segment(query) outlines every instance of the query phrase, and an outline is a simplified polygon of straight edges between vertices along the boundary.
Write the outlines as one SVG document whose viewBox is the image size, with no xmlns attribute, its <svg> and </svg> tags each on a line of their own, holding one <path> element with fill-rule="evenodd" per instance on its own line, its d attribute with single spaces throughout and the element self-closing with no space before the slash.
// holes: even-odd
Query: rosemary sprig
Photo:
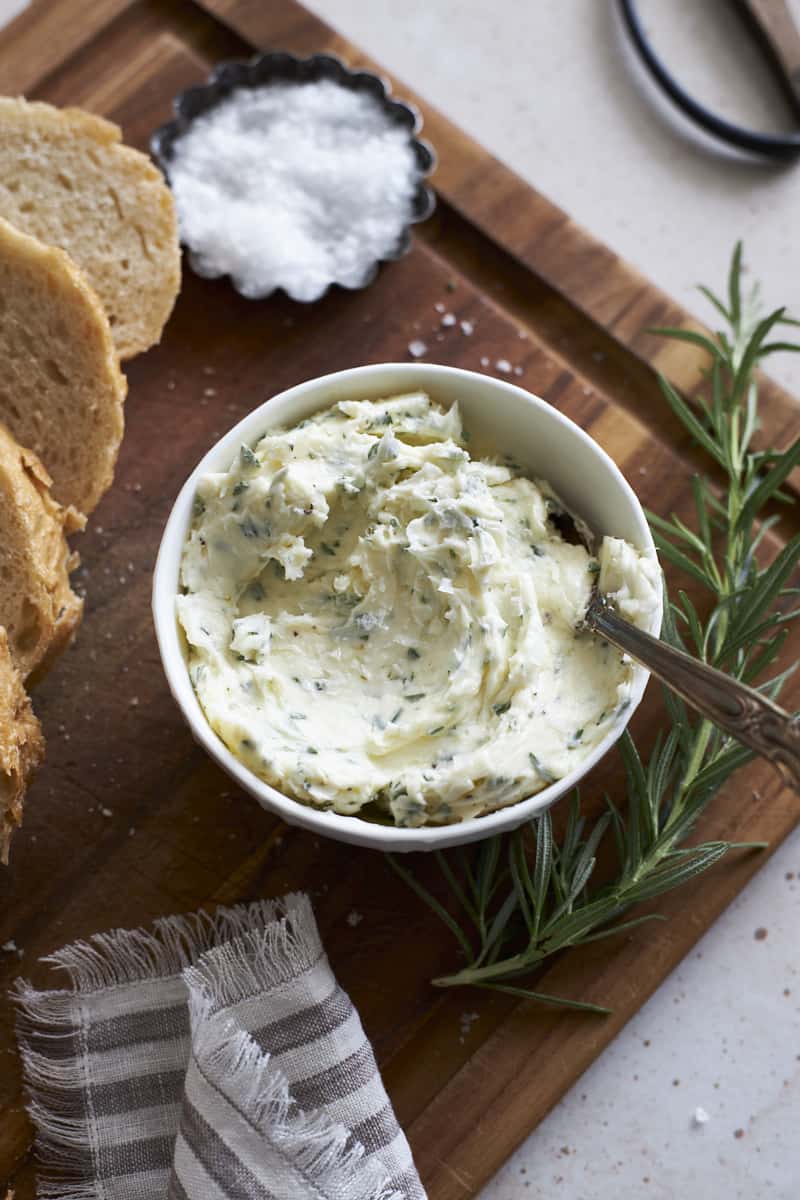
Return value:
<svg viewBox="0 0 800 1200">
<path fill-rule="evenodd" d="M 622 811 L 606 796 L 606 812 L 588 824 L 577 791 L 570 798 L 566 831 L 560 841 L 555 840 L 550 812 L 545 812 L 520 830 L 480 842 L 476 850 L 435 854 L 450 898 L 442 904 L 399 859 L 391 858 L 393 867 L 445 923 L 456 938 L 465 961 L 461 968 L 432 982 L 441 987 L 473 985 L 594 1012 L 609 1010 L 536 991 L 519 983 L 554 953 L 626 931 L 645 921 L 663 919 L 652 913 L 620 919 L 630 909 L 685 883 L 717 862 L 737 844 L 718 842 L 685 845 L 698 818 L 729 776 L 753 756 L 665 689 L 669 729 L 661 733 L 645 764 L 628 733 L 619 741 L 627 782 L 627 804 Z M 700 346 L 709 357 L 707 397 L 690 406 L 662 376 L 658 382 L 669 406 L 724 476 L 719 490 L 704 474 L 692 479 L 697 528 L 691 530 L 679 517 L 648 514 L 660 555 L 702 589 L 704 616 L 684 589 L 672 601 L 666 596 L 662 637 L 776 698 L 789 672 L 764 676 L 776 660 L 800 608 L 793 606 L 796 591 L 787 585 L 800 557 L 800 535 L 793 537 L 767 566 L 757 561 L 765 535 L 779 517 L 764 510 L 789 498 L 781 488 L 800 460 L 800 437 L 785 452 L 752 448 L 759 424 L 756 367 L 772 352 L 800 348 L 775 336 L 779 326 L 799 325 L 780 309 L 758 319 L 756 289 L 747 297 L 742 293 L 742 253 L 740 243 L 733 254 L 725 302 L 707 288 L 701 289 L 726 324 L 714 335 L 667 327 L 653 332 Z M 616 850 L 616 870 L 611 881 L 592 887 L 599 847 L 611 838 Z"/>
</svg>

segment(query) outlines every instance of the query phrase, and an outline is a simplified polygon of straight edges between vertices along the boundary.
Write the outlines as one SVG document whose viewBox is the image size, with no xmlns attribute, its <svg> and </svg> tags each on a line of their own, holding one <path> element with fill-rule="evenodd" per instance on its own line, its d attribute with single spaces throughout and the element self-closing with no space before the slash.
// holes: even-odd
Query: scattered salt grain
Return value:
<svg viewBox="0 0 800 1200">
<path fill-rule="evenodd" d="M 496 360 L 495 365 L 495 369 L 502 374 L 510 374 L 512 369 L 510 362 L 505 358 Z"/>
<path fill-rule="evenodd" d="M 488 357 L 482 356 L 480 359 L 480 364 L 483 368 L 490 366 L 490 361 Z"/>
<path fill-rule="evenodd" d="M 471 336 L 474 331 L 474 323 L 467 320 L 462 320 L 460 323 L 461 332 L 466 336 Z"/>
<path fill-rule="evenodd" d="M 697 1127 L 701 1126 L 709 1122 L 711 1116 L 703 1107 L 697 1106 L 694 1111 L 692 1121 L 693 1125 Z"/>
<path fill-rule="evenodd" d="M 445 312 L 446 308 L 445 304 L 439 300 L 434 306 L 436 312 L 442 314 Z"/>
<path fill-rule="evenodd" d="M 460 1032 L 459 1040 L 462 1045 L 469 1034 L 472 1026 L 479 1018 L 479 1013 L 475 1012 L 465 1012 L 461 1014 L 459 1022 Z"/>
<path fill-rule="evenodd" d="M 419 339 L 415 339 L 408 343 L 408 353 L 414 358 L 420 358 L 427 352 L 428 348 L 426 343 Z"/>
<path fill-rule="evenodd" d="M 297 301 L 315 301 L 332 282 L 359 288 L 368 280 L 373 264 L 394 252 L 410 219 L 419 170 L 407 128 L 392 121 L 376 98 L 327 79 L 311 83 L 276 83 L 257 88 L 241 88 L 197 119 L 175 143 L 169 171 L 183 240 L 190 246 L 192 267 L 205 278 L 230 274 L 243 295 L 259 299 L 281 286 Z"/>
<path fill-rule="evenodd" d="M 1 950 L 6 953 L 16 953 L 18 948 L 14 939 L 9 939 L 0 946 Z"/>
<path fill-rule="evenodd" d="M 453 327 L 456 323 L 456 317 L 452 312 L 448 312 L 443 315 L 441 322 L 441 325 L 445 327 Z"/>
<path fill-rule="evenodd" d="M 348 925 L 354 928 L 359 925 L 363 918 L 363 914 L 353 909 L 348 915 L 347 920 Z"/>
<path fill-rule="evenodd" d="M 518 365 L 513 368 L 513 372 L 515 376 L 521 376 L 523 373 L 523 367 Z"/>
<path fill-rule="evenodd" d="M 207 397 L 215 397 L 217 394 L 216 388 L 212 387 L 207 387 L 203 389 L 203 395 Z"/>
<path fill-rule="evenodd" d="M 104 807 L 100 807 L 99 811 L 104 818 L 110 818 L 113 816 L 113 812 L 110 808 Z"/>
</svg>

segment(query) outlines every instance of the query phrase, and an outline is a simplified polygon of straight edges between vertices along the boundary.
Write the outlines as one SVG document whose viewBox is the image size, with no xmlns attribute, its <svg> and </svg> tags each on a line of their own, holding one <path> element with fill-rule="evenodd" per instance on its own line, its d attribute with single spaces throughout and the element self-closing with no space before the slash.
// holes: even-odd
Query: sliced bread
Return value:
<svg viewBox="0 0 800 1200">
<path fill-rule="evenodd" d="M 180 287 L 180 249 L 172 195 L 162 176 L 145 155 L 122 144 L 118 126 L 77 108 L 58 109 L 45 103 L 0 97 L 0 214 L 23 231 L 67 251 L 86 274 L 106 310 L 119 357 L 128 358 L 158 342 Z"/>
<path fill-rule="evenodd" d="M 82 602 L 70 588 L 69 571 L 76 563 L 64 535 L 76 527 L 76 519 L 72 511 L 62 509 L 50 495 L 48 475 L 35 455 L 19 445 L 6 429 L 0 426 L 0 622 L 15 666 L 24 680 L 34 673 L 41 675 L 68 643 L 81 618 Z"/>
<path fill-rule="evenodd" d="M 21 822 L 23 798 L 32 777 L 44 758 L 44 740 L 39 723 L 33 712 L 19 673 L 14 665 L 5 630 L 0 627 L 0 862 L 7 863 L 10 837 Z"/>
<path fill-rule="evenodd" d="M 0 217 L 0 419 L 21 444 L 39 455 L 53 481 L 53 495 L 61 504 L 88 515 L 110 485 L 123 431 L 123 402 L 127 385 L 119 367 L 106 314 L 87 280 L 66 253 L 21 232 Z"/>
</svg>

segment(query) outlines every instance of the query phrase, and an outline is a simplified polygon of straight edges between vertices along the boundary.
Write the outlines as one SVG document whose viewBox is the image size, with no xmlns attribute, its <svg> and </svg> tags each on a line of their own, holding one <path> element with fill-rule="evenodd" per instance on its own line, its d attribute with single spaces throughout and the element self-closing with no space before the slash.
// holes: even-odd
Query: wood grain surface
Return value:
<svg viewBox="0 0 800 1200">
<path fill-rule="evenodd" d="M 48 760 L 28 798 L 25 825 L 14 841 L 10 867 L 0 875 L 0 945 L 12 938 L 21 951 L 0 956 L 0 982 L 5 988 L 21 971 L 42 986 L 56 980 L 36 959 L 67 941 L 105 928 L 146 923 L 158 915 L 303 888 L 309 890 L 334 968 L 358 1006 L 432 1200 L 472 1197 L 674 967 L 764 860 L 764 852 L 736 855 L 658 906 L 670 920 L 561 957 L 539 978 L 537 987 L 612 1006 L 608 1019 L 565 1013 L 482 993 L 436 992 L 428 979 L 458 961 L 448 934 L 374 852 L 342 846 L 284 826 L 236 789 L 194 744 L 179 718 L 160 669 L 150 617 L 150 579 L 161 531 L 175 495 L 195 462 L 226 429 L 265 398 L 303 379 L 359 363 L 407 359 L 409 341 L 422 337 L 437 361 L 479 370 L 503 357 L 523 370 L 518 381 L 572 417 L 610 452 L 648 506 L 689 516 L 690 477 L 699 460 L 658 396 L 653 371 L 662 369 L 689 391 L 698 384 L 698 360 L 689 347 L 666 346 L 644 331 L 653 321 L 690 324 L 686 315 L 421 100 L 426 132 L 440 154 L 438 215 L 418 230 L 413 250 L 362 293 L 335 292 L 311 307 L 277 297 L 255 304 L 185 269 L 182 293 L 161 345 L 128 365 L 127 431 L 115 484 L 77 544 L 83 563 L 77 580 L 88 599 L 78 640 L 33 697 L 48 739 Z M 53 5 L 38 4 L 0 37 L 0 65 L 12 58 L 14 87 L 59 104 L 81 104 L 121 123 L 127 141 L 145 148 L 151 131 L 168 116 L 174 92 L 204 78 L 213 62 L 264 46 L 307 52 L 335 49 L 352 63 L 365 58 L 296 4 L 206 0 L 206 10 L 190 3 L 110 2 L 82 34 L 41 49 L 85 9 L 75 0 Z M 799 819 L 798 803 L 766 765 L 756 764 L 721 793 L 703 823 L 701 836 L 778 844 Z M 31 1130 L 22 1108 L 11 1007 L 0 1009 L 0 1183 L 14 1186 L 19 1200 L 34 1196 Z M 783 442 L 798 419 L 796 402 L 769 384 L 764 437 Z M 583 793 L 589 809 L 599 806 L 604 788 L 620 800 L 621 770 L 613 753 L 595 771 Z M 651 688 L 634 722 L 634 734 L 646 747 L 663 717 L 658 692 Z M 439 301 L 476 329 L 439 328 Z M 436 871 L 426 856 L 414 856 L 414 869 L 430 884 Z M 468 1033 L 461 1032 L 464 1011 L 479 1014 Z"/>
</svg>

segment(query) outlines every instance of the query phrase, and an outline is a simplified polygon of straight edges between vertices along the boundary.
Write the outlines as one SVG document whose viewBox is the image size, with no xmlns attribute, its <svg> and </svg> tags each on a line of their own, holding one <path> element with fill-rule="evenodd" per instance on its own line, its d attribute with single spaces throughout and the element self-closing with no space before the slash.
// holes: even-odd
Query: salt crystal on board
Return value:
<svg viewBox="0 0 800 1200">
<path fill-rule="evenodd" d="M 474 323 L 465 319 L 460 322 L 460 326 L 462 333 L 466 336 L 471 336 L 474 331 Z"/>
<path fill-rule="evenodd" d="M 710 1120 L 710 1115 L 703 1107 L 697 1106 L 694 1111 L 692 1121 L 695 1126 L 701 1126 Z"/>
<path fill-rule="evenodd" d="M 498 359 L 495 363 L 495 367 L 497 371 L 503 374 L 510 374 L 512 370 L 510 362 L 506 359 Z"/>
<path fill-rule="evenodd" d="M 426 353 L 428 348 L 426 343 L 418 338 L 408 343 L 408 353 L 414 358 L 422 357 Z"/>
<path fill-rule="evenodd" d="M 460 1029 L 459 1041 L 462 1045 L 469 1034 L 472 1026 L 479 1018 L 478 1012 L 463 1012 L 460 1017 L 459 1023 Z"/>
<path fill-rule="evenodd" d="M 480 359 L 480 364 L 483 368 L 490 366 L 490 359 L 486 356 L 482 356 Z"/>
<path fill-rule="evenodd" d="M 456 324 L 456 318 L 452 311 L 444 314 L 441 321 L 441 325 L 445 327 L 450 327 Z"/>
<path fill-rule="evenodd" d="M 315 301 L 333 281 L 351 289 L 366 284 L 373 264 L 394 252 L 410 219 L 419 170 L 407 127 L 392 121 L 377 98 L 327 79 L 306 83 L 274 83 L 255 88 L 235 88 L 228 97 L 197 118 L 174 143 L 169 173 L 183 241 L 190 247 L 192 264 L 197 273 L 209 278 L 229 274 L 245 297 L 259 298 L 282 286 L 296 301 Z"/>
</svg>

